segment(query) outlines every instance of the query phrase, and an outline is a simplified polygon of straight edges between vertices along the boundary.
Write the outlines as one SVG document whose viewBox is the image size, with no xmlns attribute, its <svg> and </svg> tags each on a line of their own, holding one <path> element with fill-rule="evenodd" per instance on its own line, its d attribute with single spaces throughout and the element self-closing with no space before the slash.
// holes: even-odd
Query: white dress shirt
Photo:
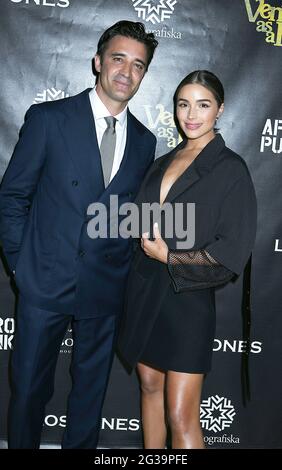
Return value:
<svg viewBox="0 0 282 470">
<path fill-rule="evenodd" d="M 124 110 L 120 113 L 114 116 L 117 120 L 115 128 L 116 132 L 116 143 L 113 163 L 111 175 L 110 180 L 111 181 L 118 171 L 123 158 L 126 142 L 127 120 L 127 105 Z M 100 149 L 102 137 L 107 127 L 106 122 L 104 118 L 112 115 L 101 100 L 98 95 L 94 87 L 89 94 L 90 101 L 94 118 L 98 143 Z"/>
</svg>

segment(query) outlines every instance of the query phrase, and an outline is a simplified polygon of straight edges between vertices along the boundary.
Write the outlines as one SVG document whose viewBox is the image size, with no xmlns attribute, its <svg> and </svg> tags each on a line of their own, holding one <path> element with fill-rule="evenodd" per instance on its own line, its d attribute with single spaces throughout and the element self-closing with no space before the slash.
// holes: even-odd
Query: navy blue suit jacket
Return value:
<svg viewBox="0 0 282 470">
<path fill-rule="evenodd" d="M 120 204 L 134 200 L 144 176 L 154 157 L 156 141 L 155 136 L 128 111 L 127 138 L 124 155 L 119 171 L 105 190 L 93 114 L 87 89 L 76 96 L 53 102 L 49 102 L 31 106 L 26 115 L 26 119 L 13 155 L 3 180 L 0 192 L 0 233 L 4 251 L 10 269 L 16 271 L 15 277 L 20 293 L 31 303 L 37 307 L 58 312 L 74 314 L 77 319 L 119 313 L 122 307 L 124 288 L 131 257 L 131 243 L 129 239 L 117 238 L 106 238 L 90 239 L 87 233 L 88 218 L 87 209 L 92 202 L 100 202 L 109 207 L 110 195 L 118 195 Z"/>
</svg>

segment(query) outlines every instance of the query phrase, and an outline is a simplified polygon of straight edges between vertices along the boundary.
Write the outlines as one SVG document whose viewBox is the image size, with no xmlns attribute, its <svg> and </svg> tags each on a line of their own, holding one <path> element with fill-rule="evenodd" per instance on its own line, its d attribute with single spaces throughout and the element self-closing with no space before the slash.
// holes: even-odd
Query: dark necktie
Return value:
<svg viewBox="0 0 282 470">
<path fill-rule="evenodd" d="M 107 127 L 103 135 L 100 147 L 101 160 L 103 172 L 104 180 L 105 187 L 107 187 L 110 181 L 114 157 L 116 141 L 116 133 L 115 128 L 116 120 L 113 116 L 109 116 L 104 118 L 107 124 Z"/>
</svg>

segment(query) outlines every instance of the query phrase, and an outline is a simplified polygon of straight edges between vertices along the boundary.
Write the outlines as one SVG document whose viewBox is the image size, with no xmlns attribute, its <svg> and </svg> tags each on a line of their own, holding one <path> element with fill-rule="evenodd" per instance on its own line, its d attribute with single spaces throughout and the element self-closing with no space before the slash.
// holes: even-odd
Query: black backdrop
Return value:
<svg viewBox="0 0 282 470">
<path fill-rule="evenodd" d="M 281 307 L 282 296 L 280 268 L 282 253 L 281 224 L 282 122 L 281 109 L 282 2 L 261 0 L 1 0 L 0 31 L 1 56 L 0 80 L 1 110 L 0 173 L 3 174 L 17 139 L 26 109 L 34 102 L 57 99 L 78 93 L 86 87 L 95 85 L 91 65 L 98 38 L 109 25 L 121 19 L 145 22 L 147 31 L 154 31 L 160 43 L 155 57 L 137 95 L 129 105 L 134 114 L 154 132 L 158 139 L 157 157 L 166 152 L 169 147 L 175 146 L 179 138 L 172 117 L 172 96 L 178 82 L 190 71 L 200 68 L 210 69 L 221 78 L 226 90 L 225 112 L 218 125 L 228 145 L 243 156 L 249 167 L 255 184 L 259 211 L 257 236 L 252 265 L 251 350 L 249 356 L 251 401 L 244 407 L 242 393 L 241 370 L 242 356 L 245 348 L 241 308 L 242 296 L 242 278 L 217 292 L 218 325 L 214 345 L 213 371 L 205 379 L 201 408 L 201 418 L 207 447 L 264 448 L 282 448 L 282 410 L 281 403 L 282 381 L 280 370 L 282 355 L 281 334 L 282 326 Z M 138 382 L 135 375 L 128 376 L 116 358 L 104 407 L 100 447 L 141 447 Z M 14 311 L 15 297 L 4 267 L 0 271 L 0 439 L 6 440 L 6 421 L 9 395 L 8 366 L 14 331 Z M 72 344 L 71 332 L 69 331 L 62 346 L 57 370 L 55 394 L 47 409 L 42 442 L 58 444 L 65 424 L 66 396 L 70 387 L 68 369 Z"/>
</svg>

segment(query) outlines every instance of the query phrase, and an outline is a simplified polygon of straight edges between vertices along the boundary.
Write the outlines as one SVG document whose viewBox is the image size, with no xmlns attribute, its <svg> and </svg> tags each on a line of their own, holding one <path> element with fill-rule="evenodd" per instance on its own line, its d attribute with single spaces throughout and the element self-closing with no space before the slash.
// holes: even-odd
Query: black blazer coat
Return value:
<svg viewBox="0 0 282 470">
<path fill-rule="evenodd" d="M 128 111 L 127 118 L 127 138 L 123 159 L 117 174 L 105 189 L 93 114 L 88 89 L 77 95 L 61 100 L 34 105 L 28 110 L 21 134 L 0 188 L 0 235 L 9 268 L 16 271 L 16 282 L 20 292 L 30 303 L 40 308 L 60 313 L 73 314 L 78 318 L 119 314 L 123 305 L 123 295 L 131 258 L 131 240 L 120 237 L 91 239 L 88 235 L 87 226 L 92 217 L 86 213 L 89 205 L 95 202 L 103 203 L 109 209 L 111 195 L 117 195 L 119 205 L 134 201 L 148 167 L 153 163 L 156 140 L 155 136 Z M 109 230 L 110 213 L 107 221 Z"/>
<path fill-rule="evenodd" d="M 163 224 L 161 224 L 161 233 L 169 248 L 168 264 L 161 263 L 146 256 L 138 245 L 129 275 L 124 317 L 121 323 L 119 339 L 119 350 L 123 358 L 131 368 L 135 365 L 143 350 L 168 289 L 172 286 L 179 295 L 183 292 L 189 293 L 190 289 L 206 288 L 227 282 L 230 278 L 241 273 L 251 253 L 255 239 L 256 227 L 256 197 L 252 181 L 246 164 L 242 158 L 227 147 L 221 135 L 217 134 L 213 140 L 207 145 L 188 168 L 177 180 L 171 188 L 164 202 L 177 203 L 195 203 L 196 226 L 195 231 L 195 244 L 188 254 L 205 250 L 217 262 L 217 266 L 192 266 L 181 261 L 186 252 L 177 248 L 178 237 L 166 238 Z M 154 162 L 147 174 L 136 200 L 139 205 L 145 202 L 159 202 L 161 181 L 165 172 L 176 152 L 185 145 L 185 140 L 172 151 Z M 170 264 L 171 255 L 179 259 L 175 265 Z"/>
</svg>

